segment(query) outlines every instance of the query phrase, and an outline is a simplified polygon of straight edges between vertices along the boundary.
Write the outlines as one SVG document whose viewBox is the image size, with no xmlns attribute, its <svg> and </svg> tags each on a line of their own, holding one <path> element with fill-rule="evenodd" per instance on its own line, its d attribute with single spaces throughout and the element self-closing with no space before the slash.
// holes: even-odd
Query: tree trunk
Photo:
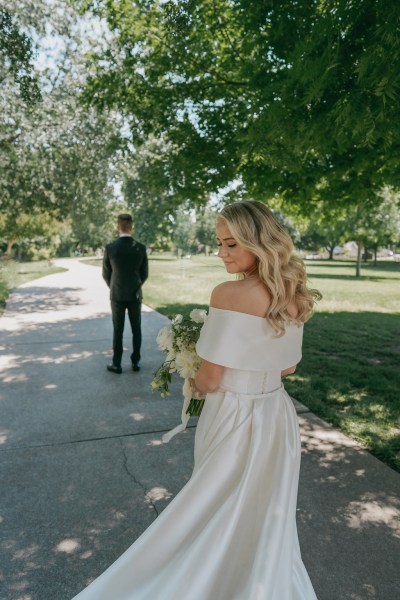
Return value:
<svg viewBox="0 0 400 600">
<path fill-rule="evenodd" d="M 8 258 L 11 258 L 12 250 L 13 247 L 17 240 L 18 239 L 10 239 L 8 240 L 7 241 L 7 248 L 5 252 L 5 256 Z"/>
<path fill-rule="evenodd" d="M 359 278 L 360 278 L 361 274 L 361 261 L 362 249 L 361 242 L 357 242 L 357 253 L 356 272 L 356 277 Z"/>
<path fill-rule="evenodd" d="M 327 246 L 326 249 L 328 250 L 329 256 L 329 260 L 333 260 L 333 258 L 334 246 Z"/>
<path fill-rule="evenodd" d="M 374 265 L 376 268 L 377 264 L 377 252 L 378 250 L 376 246 L 374 249 Z"/>
</svg>

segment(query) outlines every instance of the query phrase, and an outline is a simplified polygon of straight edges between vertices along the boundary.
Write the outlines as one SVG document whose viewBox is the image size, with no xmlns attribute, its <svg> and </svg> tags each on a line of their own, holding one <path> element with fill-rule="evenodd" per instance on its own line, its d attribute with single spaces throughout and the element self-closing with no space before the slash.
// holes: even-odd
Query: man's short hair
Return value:
<svg viewBox="0 0 400 600">
<path fill-rule="evenodd" d="M 130 231 L 132 228 L 132 217 L 131 215 L 126 213 L 121 213 L 123 214 L 118 215 L 118 227 L 123 231 Z"/>
</svg>

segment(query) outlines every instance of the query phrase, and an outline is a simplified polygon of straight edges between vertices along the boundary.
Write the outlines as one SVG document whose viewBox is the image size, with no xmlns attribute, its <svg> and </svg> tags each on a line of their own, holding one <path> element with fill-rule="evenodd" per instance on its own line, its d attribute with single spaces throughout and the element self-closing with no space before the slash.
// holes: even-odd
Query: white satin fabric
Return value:
<svg viewBox="0 0 400 600">
<path fill-rule="evenodd" d="M 313 588 L 301 559 L 296 526 L 296 504 L 300 458 L 300 440 L 296 414 L 292 402 L 281 384 L 280 371 L 295 364 L 301 357 L 302 328 L 290 325 L 283 337 L 277 338 L 263 318 L 241 313 L 211 308 L 197 347 L 198 353 L 206 359 L 226 367 L 219 391 L 208 395 L 197 428 L 195 440 L 195 467 L 189 482 L 141 537 L 103 574 L 74 599 L 81 600 L 317 600 Z"/>
</svg>

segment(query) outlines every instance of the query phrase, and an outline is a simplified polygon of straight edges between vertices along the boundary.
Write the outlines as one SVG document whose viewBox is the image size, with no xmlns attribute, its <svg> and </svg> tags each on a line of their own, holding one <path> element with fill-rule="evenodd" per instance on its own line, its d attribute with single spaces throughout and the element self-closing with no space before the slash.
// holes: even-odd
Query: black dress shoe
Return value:
<svg viewBox="0 0 400 600">
<path fill-rule="evenodd" d="M 109 364 L 108 366 L 107 364 L 107 370 L 114 373 L 119 374 L 123 373 L 122 372 L 122 368 L 113 364 Z"/>
<path fill-rule="evenodd" d="M 135 372 L 141 371 L 140 370 L 141 367 L 140 367 L 139 363 L 132 363 L 132 370 Z"/>
</svg>

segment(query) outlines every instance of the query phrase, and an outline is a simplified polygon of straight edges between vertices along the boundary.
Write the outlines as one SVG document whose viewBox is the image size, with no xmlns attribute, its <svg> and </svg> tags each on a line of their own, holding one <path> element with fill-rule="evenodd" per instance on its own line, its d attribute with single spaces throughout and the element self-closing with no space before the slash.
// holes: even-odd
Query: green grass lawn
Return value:
<svg viewBox="0 0 400 600">
<path fill-rule="evenodd" d="M 400 264 L 379 261 L 377 267 L 368 264 L 362 268 L 362 280 L 354 279 L 355 263 L 351 261 L 306 261 L 311 286 L 319 289 L 324 297 L 311 320 L 306 324 L 304 338 L 303 359 L 294 375 L 286 380 L 285 385 L 289 393 L 308 406 L 311 410 L 354 438 L 387 464 L 400 471 Z M 160 255 L 150 257 L 150 277 L 144 288 L 144 302 L 168 316 L 180 313 L 187 314 L 195 307 L 207 307 L 211 291 L 217 283 L 231 278 L 225 271 L 220 260 L 215 257 L 195 257 L 178 260 L 172 257 Z"/>
<path fill-rule="evenodd" d="M 167 316 L 171 316 L 177 313 L 188 314 L 192 309 L 200 306 L 204 308 L 208 307 L 211 291 L 218 284 L 234 277 L 227 274 L 221 260 L 214 256 L 195 256 L 191 258 L 177 259 L 168 255 L 151 255 L 149 268 L 150 276 L 143 289 L 144 302 Z"/>
<path fill-rule="evenodd" d="M 29 262 L 19 262 L 12 260 L 0 259 L 0 316 L 4 312 L 5 304 L 11 290 L 16 287 L 24 283 L 53 273 L 65 271 L 67 269 L 49 266 L 47 261 Z"/>
</svg>

